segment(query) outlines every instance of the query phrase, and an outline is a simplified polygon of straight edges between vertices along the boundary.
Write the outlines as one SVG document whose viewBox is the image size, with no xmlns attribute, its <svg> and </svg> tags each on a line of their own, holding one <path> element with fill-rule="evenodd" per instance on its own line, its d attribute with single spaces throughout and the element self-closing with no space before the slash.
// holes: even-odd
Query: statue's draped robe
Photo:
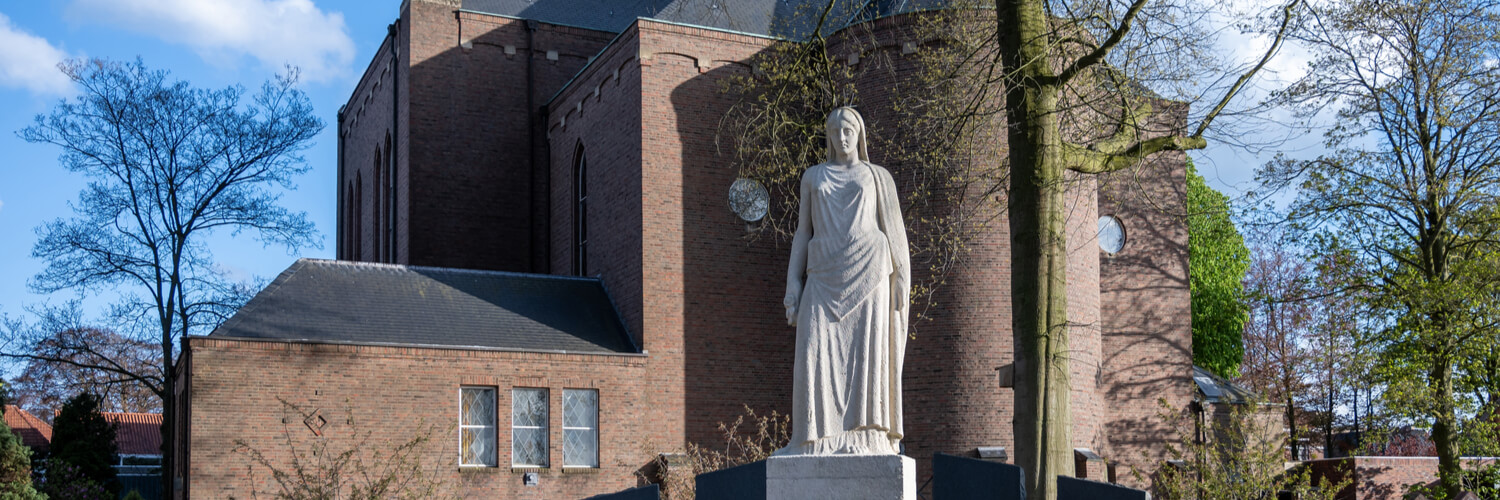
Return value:
<svg viewBox="0 0 1500 500">
<path fill-rule="evenodd" d="M 900 376 L 906 337 L 906 308 L 892 292 L 909 288 L 909 260 L 903 222 L 900 216 L 893 179 L 885 169 L 861 161 L 851 166 L 817 165 L 803 174 L 803 212 L 809 219 L 798 223 L 813 225 L 807 248 L 806 275 L 797 311 L 797 339 L 794 368 L 791 444 L 776 454 L 895 454 L 902 431 Z"/>
</svg>

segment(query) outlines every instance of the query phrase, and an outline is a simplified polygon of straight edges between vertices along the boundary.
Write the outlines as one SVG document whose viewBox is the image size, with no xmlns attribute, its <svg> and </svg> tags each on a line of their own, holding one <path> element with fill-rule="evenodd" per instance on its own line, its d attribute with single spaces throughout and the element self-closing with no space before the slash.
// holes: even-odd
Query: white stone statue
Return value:
<svg viewBox="0 0 1500 500">
<path fill-rule="evenodd" d="M 910 278 L 908 245 L 893 178 L 885 168 L 869 163 L 863 118 L 853 108 L 841 107 L 830 113 L 826 125 L 829 160 L 806 170 L 801 179 L 798 227 L 793 239 L 785 304 L 788 322 L 796 327 L 791 443 L 774 455 L 895 455 L 902 435 L 901 374 L 906 340 Z"/>
</svg>

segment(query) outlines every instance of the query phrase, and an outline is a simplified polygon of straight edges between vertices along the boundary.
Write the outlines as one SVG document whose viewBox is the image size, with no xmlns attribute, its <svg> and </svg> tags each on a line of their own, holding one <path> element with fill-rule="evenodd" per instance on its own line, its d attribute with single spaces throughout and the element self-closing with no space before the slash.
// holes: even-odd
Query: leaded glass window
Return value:
<svg viewBox="0 0 1500 500">
<path fill-rule="evenodd" d="M 462 387 L 461 391 L 460 428 L 460 450 L 461 466 L 486 466 L 493 467 L 498 465 L 496 449 L 496 392 L 494 388 L 471 387 Z"/>
<path fill-rule="evenodd" d="M 598 391 L 590 389 L 565 389 L 563 408 L 564 412 L 563 429 L 564 444 L 563 451 L 565 467 L 598 467 L 599 462 L 598 443 Z"/>
<path fill-rule="evenodd" d="M 513 466 L 522 467 L 549 467 L 548 420 L 549 416 L 548 393 L 547 389 L 529 388 L 514 388 L 513 392 L 512 407 L 512 428 Z"/>
</svg>

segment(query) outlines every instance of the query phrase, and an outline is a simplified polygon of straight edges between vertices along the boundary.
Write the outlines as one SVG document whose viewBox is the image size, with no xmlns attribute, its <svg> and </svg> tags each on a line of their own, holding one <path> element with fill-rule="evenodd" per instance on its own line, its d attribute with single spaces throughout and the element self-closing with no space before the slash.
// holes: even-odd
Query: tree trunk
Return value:
<svg viewBox="0 0 1500 500">
<path fill-rule="evenodd" d="M 1300 460 L 1300 447 L 1298 437 L 1298 430 L 1296 417 L 1294 400 L 1289 390 L 1286 400 L 1286 416 L 1288 423 L 1288 431 L 1290 450 L 1290 455 L 1289 459 L 1293 461 Z"/>
<path fill-rule="evenodd" d="M 1006 99 L 1010 177 L 1008 209 L 1012 260 L 1011 293 L 1016 375 L 1013 432 L 1017 463 L 1025 472 L 1029 499 L 1056 500 L 1055 476 L 1072 473 L 1068 367 L 1065 227 L 1063 141 L 1057 116 L 1059 93 L 1049 61 L 1047 19 L 1041 3 L 1035 0 L 997 0 L 999 35 L 1007 78 Z"/>
<path fill-rule="evenodd" d="M 175 466 L 177 461 L 176 452 L 176 445 L 175 424 L 177 416 L 175 405 L 175 372 L 170 351 L 166 351 L 164 377 L 162 388 L 163 392 L 160 396 L 163 403 L 162 412 L 162 421 L 160 429 L 162 438 L 161 446 L 162 456 L 161 471 L 163 491 L 163 499 L 176 498 L 174 489 L 176 473 Z"/>
<path fill-rule="evenodd" d="M 1461 478 L 1461 470 L 1456 447 L 1456 420 L 1453 399 L 1453 373 L 1451 361 L 1443 359 L 1435 365 L 1435 369 L 1431 374 L 1431 381 L 1437 394 L 1437 414 L 1432 426 L 1432 435 L 1439 461 L 1439 482 L 1448 499 L 1457 498 L 1462 489 Z"/>
</svg>

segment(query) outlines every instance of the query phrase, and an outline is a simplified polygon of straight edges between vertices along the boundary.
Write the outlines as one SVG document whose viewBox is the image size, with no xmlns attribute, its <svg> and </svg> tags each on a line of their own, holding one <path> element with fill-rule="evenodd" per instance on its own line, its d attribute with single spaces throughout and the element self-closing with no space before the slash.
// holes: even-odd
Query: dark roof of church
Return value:
<svg viewBox="0 0 1500 500">
<path fill-rule="evenodd" d="M 611 32 L 621 32 L 640 17 L 762 35 L 802 38 L 814 27 L 827 0 L 462 0 L 462 9 L 509 16 Z M 825 34 L 852 23 L 892 14 L 930 8 L 942 4 L 948 0 L 837 0 L 825 24 Z"/>
<path fill-rule="evenodd" d="M 273 340 L 406 345 L 582 353 L 638 353 L 600 279 L 562 276 L 306 259 L 300 259 L 277 277 L 209 336 Z"/>
</svg>

